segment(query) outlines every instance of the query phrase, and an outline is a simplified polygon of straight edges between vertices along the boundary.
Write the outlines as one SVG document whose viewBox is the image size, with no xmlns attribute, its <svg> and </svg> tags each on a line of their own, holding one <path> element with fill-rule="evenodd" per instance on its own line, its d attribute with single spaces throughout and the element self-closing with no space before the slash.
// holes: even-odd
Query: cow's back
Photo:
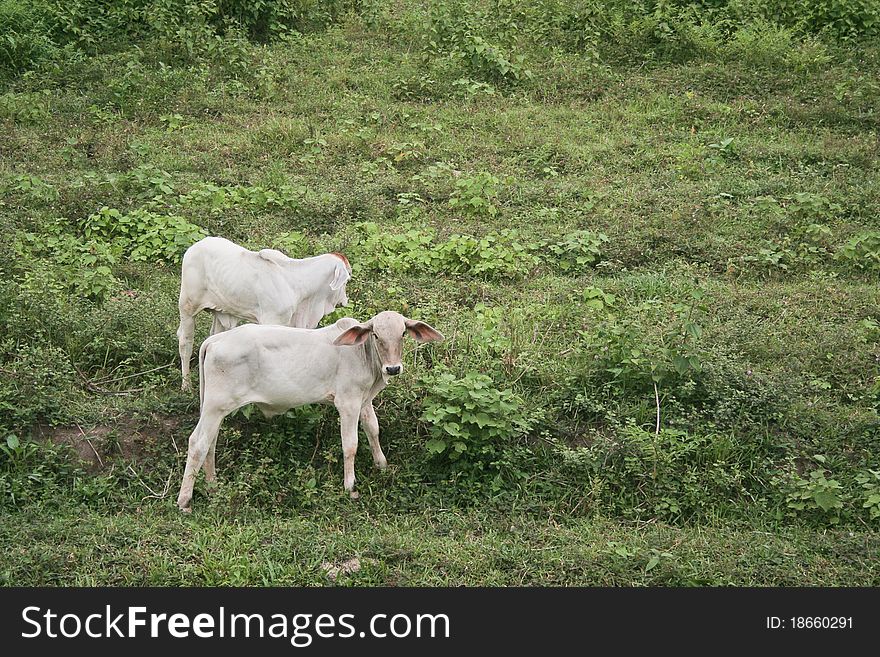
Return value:
<svg viewBox="0 0 880 657">
<path fill-rule="evenodd" d="M 202 309 L 215 310 L 233 315 L 249 321 L 262 321 L 260 310 L 265 307 L 277 308 L 291 294 L 280 266 L 262 258 L 257 254 L 223 238 L 215 237 L 206 237 L 189 248 L 184 256 L 182 267 L 181 294 L 181 304 L 186 303 L 194 313 Z"/>
</svg>

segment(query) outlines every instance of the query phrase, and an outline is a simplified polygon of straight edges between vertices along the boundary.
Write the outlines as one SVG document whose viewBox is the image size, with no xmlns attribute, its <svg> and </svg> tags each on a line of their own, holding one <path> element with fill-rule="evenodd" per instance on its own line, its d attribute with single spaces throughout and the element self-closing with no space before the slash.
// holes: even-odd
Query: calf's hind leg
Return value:
<svg viewBox="0 0 880 657">
<path fill-rule="evenodd" d="M 189 439 L 187 461 L 177 501 L 178 507 L 185 512 L 189 512 L 196 475 L 205 463 L 209 451 L 213 451 L 213 445 L 216 440 L 222 421 L 227 413 L 217 409 L 203 409 L 200 419 Z"/>
<path fill-rule="evenodd" d="M 211 483 L 216 480 L 215 457 L 216 437 L 208 449 L 203 467 L 205 474 L 205 481 Z"/>
</svg>

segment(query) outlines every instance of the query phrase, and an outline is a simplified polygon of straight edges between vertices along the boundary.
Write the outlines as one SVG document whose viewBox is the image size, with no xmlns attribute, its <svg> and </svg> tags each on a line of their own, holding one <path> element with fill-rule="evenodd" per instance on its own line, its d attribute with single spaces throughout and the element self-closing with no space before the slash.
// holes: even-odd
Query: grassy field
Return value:
<svg viewBox="0 0 880 657">
<path fill-rule="evenodd" d="M 239 2 L 0 2 L 0 31 L 13 35 L 0 49 L 0 318 L 0 583 L 10 585 L 880 585 L 880 51 L 871 3 L 826 3 L 544 2 L 290 2 L 260 13 Z M 295 257 L 342 250 L 353 264 L 349 306 L 324 319 L 367 318 L 386 308 L 429 322 L 448 337 L 439 345 L 407 346 L 404 374 L 379 396 L 377 408 L 389 471 L 375 472 L 363 444 L 357 460 L 359 501 L 344 496 L 336 410 L 310 406 L 269 421 L 245 408 L 224 423 L 217 452 L 218 484 L 211 492 L 198 480 L 192 516 L 179 515 L 174 504 L 190 432 L 198 417 L 197 393 L 181 393 L 176 335 L 180 256 L 204 234 L 221 235 L 252 248 L 277 247 Z M 325 565 L 359 557 L 362 570 L 330 580 Z M 197 343 L 207 335 L 209 319 L 197 322 Z"/>
</svg>

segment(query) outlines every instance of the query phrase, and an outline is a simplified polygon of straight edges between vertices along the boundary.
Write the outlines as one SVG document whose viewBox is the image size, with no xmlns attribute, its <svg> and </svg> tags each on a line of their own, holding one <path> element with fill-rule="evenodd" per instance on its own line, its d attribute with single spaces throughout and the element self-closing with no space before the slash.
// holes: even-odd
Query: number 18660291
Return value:
<svg viewBox="0 0 880 657">
<path fill-rule="evenodd" d="M 766 619 L 766 627 L 769 629 L 853 629 L 853 617 L 837 616 L 794 616 L 785 618 L 774 616 L 768 616 Z"/>
</svg>

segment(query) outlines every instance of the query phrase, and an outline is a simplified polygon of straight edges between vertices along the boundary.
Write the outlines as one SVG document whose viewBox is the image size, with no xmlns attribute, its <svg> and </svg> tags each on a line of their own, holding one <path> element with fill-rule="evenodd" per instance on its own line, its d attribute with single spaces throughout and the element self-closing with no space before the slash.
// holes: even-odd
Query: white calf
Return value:
<svg viewBox="0 0 880 657">
<path fill-rule="evenodd" d="M 220 425 L 228 414 L 249 403 L 255 403 L 268 418 L 294 407 L 314 403 L 333 403 L 339 412 L 344 463 L 344 487 L 355 498 L 354 458 L 357 449 L 359 419 L 367 433 L 375 466 L 385 468 L 387 463 L 379 442 L 379 427 L 372 401 L 387 384 L 389 378 L 402 372 L 402 339 L 407 333 L 420 343 L 442 340 L 444 336 L 427 324 L 407 319 L 398 313 L 385 311 L 363 324 L 351 318 L 343 318 L 330 326 L 315 330 L 251 324 L 209 337 L 202 345 L 199 353 L 201 416 L 189 440 L 188 456 L 177 504 L 184 511 L 189 511 L 196 474 L 203 465 L 207 481 L 215 479 L 214 452 Z"/>
</svg>

